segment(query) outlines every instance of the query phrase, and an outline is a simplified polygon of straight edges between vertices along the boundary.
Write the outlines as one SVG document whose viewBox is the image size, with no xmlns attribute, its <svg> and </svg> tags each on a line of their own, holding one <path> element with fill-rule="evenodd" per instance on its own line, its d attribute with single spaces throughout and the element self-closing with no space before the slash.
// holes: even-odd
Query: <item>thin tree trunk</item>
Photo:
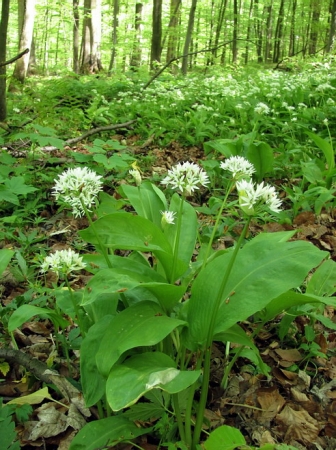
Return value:
<svg viewBox="0 0 336 450">
<path fill-rule="evenodd" d="M 35 0 L 24 0 L 18 3 L 19 19 L 19 34 L 20 38 L 19 49 L 19 53 L 27 48 L 31 49 L 33 34 L 34 23 L 35 9 Z M 29 54 L 27 53 L 21 58 L 17 60 L 15 66 L 13 76 L 15 79 L 22 83 L 24 83 L 27 73 L 29 62 Z"/>
<path fill-rule="evenodd" d="M 154 0 L 153 3 L 152 26 L 151 52 L 150 65 L 151 69 L 153 69 L 156 63 L 161 63 L 162 41 L 162 0 Z"/>
<path fill-rule="evenodd" d="M 190 8 L 188 24 L 185 41 L 183 52 L 184 56 L 188 54 L 191 42 L 194 25 L 196 9 L 197 7 L 197 0 L 192 0 L 192 3 Z M 185 76 L 187 74 L 188 64 L 188 56 L 185 56 L 182 61 L 182 72 Z"/>
<path fill-rule="evenodd" d="M 0 63 L 4 63 L 6 60 L 6 52 L 7 36 L 9 16 L 9 8 L 10 0 L 2 0 L 2 6 L 0 28 Z M 0 121 L 4 121 L 7 115 L 6 98 L 6 65 L 0 67 Z"/>
<path fill-rule="evenodd" d="M 112 49 L 109 67 L 108 72 L 109 75 L 111 75 L 113 67 L 116 65 L 116 59 L 117 49 L 118 37 L 119 15 L 119 8 L 120 10 L 119 0 L 114 0 L 113 5 L 113 21 L 112 42 Z"/>
<path fill-rule="evenodd" d="M 73 0 L 73 17 L 74 21 L 73 26 L 73 70 L 75 73 L 79 73 L 79 28 L 80 24 L 79 11 L 79 0 Z"/>
<path fill-rule="evenodd" d="M 273 58 L 273 62 L 275 63 L 279 62 L 281 49 L 282 49 L 283 30 L 284 8 L 284 1 L 286 0 L 281 0 L 279 10 L 278 18 L 275 32 L 274 49 Z"/>
<path fill-rule="evenodd" d="M 336 0 L 333 0 L 331 7 L 331 11 L 330 26 L 328 40 L 326 51 L 329 53 L 333 50 L 335 40 L 336 32 Z"/>
<path fill-rule="evenodd" d="M 312 7 L 311 24 L 309 40 L 309 54 L 311 55 L 315 54 L 317 50 L 318 34 L 319 26 L 319 22 L 321 10 L 321 4 L 319 0 L 313 0 L 312 2 L 311 9 Z"/>
<path fill-rule="evenodd" d="M 259 0 L 255 0 L 254 3 L 254 25 L 256 40 L 256 47 L 258 63 L 262 63 L 263 59 L 262 52 L 263 38 L 261 26 L 261 23 L 259 15 Z"/>
<path fill-rule="evenodd" d="M 171 0 L 170 5 L 170 21 L 168 27 L 168 39 L 167 50 L 166 61 L 167 63 L 173 59 L 177 56 L 178 26 L 179 21 L 180 13 L 181 0 Z M 165 36 L 162 42 L 162 48 L 165 44 Z"/>
<path fill-rule="evenodd" d="M 264 8 L 264 14 L 267 18 L 266 19 L 266 33 L 265 52 L 265 62 L 267 62 L 271 60 L 271 56 L 272 38 L 272 2 L 271 4 L 265 7 Z"/>
<path fill-rule="evenodd" d="M 238 0 L 233 0 L 233 10 L 234 14 L 233 23 L 233 33 L 232 52 L 232 62 L 233 64 L 237 64 L 238 56 Z"/>
<path fill-rule="evenodd" d="M 141 26 L 142 16 L 143 4 L 141 3 L 136 3 L 135 8 L 135 33 L 134 38 L 133 49 L 130 64 L 131 67 L 139 67 L 141 62 L 142 53 L 141 44 Z"/>
<path fill-rule="evenodd" d="M 295 34 L 296 36 L 295 30 L 296 16 L 297 0 L 293 0 L 292 7 L 291 23 L 290 30 L 290 35 L 289 50 L 288 55 L 289 57 L 294 56 L 295 52 Z"/>
<path fill-rule="evenodd" d="M 251 37 L 252 22 L 253 12 L 253 0 L 250 0 L 249 14 L 248 21 L 246 39 L 245 56 L 244 61 L 247 66 L 249 55 L 249 44 Z"/>
</svg>

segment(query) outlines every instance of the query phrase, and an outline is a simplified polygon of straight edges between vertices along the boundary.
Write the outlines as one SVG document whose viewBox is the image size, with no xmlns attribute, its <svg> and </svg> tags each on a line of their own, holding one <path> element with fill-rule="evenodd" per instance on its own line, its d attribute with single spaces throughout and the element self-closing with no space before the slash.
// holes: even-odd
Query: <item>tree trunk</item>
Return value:
<svg viewBox="0 0 336 450">
<path fill-rule="evenodd" d="M 294 56 L 295 52 L 295 34 L 296 36 L 295 30 L 296 16 L 297 0 L 293 0 L 292 7 L 291 25 L 290 28 L 290 38 L 288 57 Z"/>
<path fill-rule="evenodd" d="M 280 58 L 280 54 L 282 49 L 283 29 L 284 9 L 284 1 L 286 0 L 281 0 L 279 10 L 278 18 L 275 33 L 274 46 L 273 61 L 274 63 L 278 63 Z"/>
<path fill-rule="evenodd" d="M 263 36 L 261 26 L 261 21 L 259 15 L 259 0 L 255 0 L 254 3 L 254 25 L 256 40 L 256 46 L 258 64 L 263 62 L 262 50 L 263 40 Z"/>
<path fill-rule="evenodd" d="M 238 0 L 233 0 L 233 8 L 234 12 L 233 25 L 233 33 L 232 40 L 233 38 L 232 47 L 232 62 L 233 64 L 237 64 L 238 56 Z"/>
<path fill-rule="evenodd" d="M 81 53 L 81 63 L 80 72 L 84 74 L 90 74 L 99 72 L 102 68 L 100 56 L 101 30 L 101 0 L 84 0 L 84 8 L 83 29 Z"/>
<path fill-rule="evenodd" d="M 319 0 L 313 0 L 311 6 L 312 10 L 311 19 L 311 24 L 309 40 L 309 50 L 308 50 L 310 55 L 314 55 L 316 53 L 317 49 L 318 36 L 319 26 L 319 22 L 321 10 L 321 4 Z"/>
<path fill-rule="evenodd" d="M 19 53 L 23 51 L 27 48 L 31 48 L 32 43 L 34 23 L 35 9 L 35 0 L 23 0 L 18 2 L 18 10 L 19 22 L 18 20 L 20 41 L 19 46 Z M 29 52 L 22 57 L 18 59 L 16 62 L 14 70 L 13 77 L 20 82 L 24 83 L 27 73 L 29 62 Z"/>
<path fill-rule="evenodd" d="M 264 14 L 266 17 L 266 33 L 265 52 L 265 62 L 271 61 L 271 57 L 272 37 L 272 3 L 269 5 L 264 7 Z"/>
<path fill-rule="evenodd" d="M 189 51 L 194 26 L 195 16 L 197 4 L 197 0 L 192 0 L 192 3 L 190 8 L 188 24 L 185 41 L 183 52 L 183 55 L 187 55 Z M 185 76 L 187 74 L 188 64 L 188 56 L 185 56 L 182 60 L 182 72 Z"/>
<path fill-rule="evenodd" d="M 210 22 L 209 37 L 209 41 L 207 45 L 210 50 L 213 46 L 214 29 L 215 15 L 215 4 L 214 0 L 212 0 L 211 3 L 211 15 Z M 212 65 L 213 63 L 212 53 L 208 53 L 207 62 L 207 66 Z"/>
<path fill-rule="evenodd" d="M 170 5 L 170 20 L 168 28 L 168 39 L 167 50 L 166 61 L 167 63 L 173 59 L 177 56 L 177 43 L 178 37 L 177 35 L 178 31 L 178 27 L 180 12 L 181 0 L 171 0 Z M 164 42 L 163 40 L 162 46 L 164 46 Z"/>
<path fill-rule="evenodd" d="M 155 63 L 161 63 L 161 56 L 162 48 L 161 44 L 162 40 L 162 0 L 154 0 L 153 3 L 152 26 L 151 50 L 150 68 L 152 69 L 155 67 Z"/>
<path fill-rule="evenodd" d="M 79 28 L 80 24 L 79 13 L 79 0 L 73 0 L 73 17 L 74 21 L 73 28 L 73 70 L 75 73 L 79 73 Z"/>
<path fill-rule="evenodd" d="M 252 24 L 253 10 L 253 0 L 250 0 L 249 14 L 248 21 L 246 39 L 245 56 L 244 61 L 247 66 L 249 54 L 249 45 L 251 37 Z"/>
<path fill-rule="evenodd" d="M 116 63 L 117 45 L 118 41 L 118 37 L 119 15 L 119 8 L 120 10 L 119 0 L 114 0 L 113 5 L 113 21 L 112 42 L 112 49 L 109 67 L 108 72 L 109 75 L 111 75 L 112 70 Z"/>
<path fill-rule="evenodd" d="M 336 34 L 336 0 L 333 0 L 331 7 L 331 11 L 330 26 L 328 40 L 326 51 L 329 53 L 333 50 Z"/>
<path fill-rule="evenodd" d="M 130 64 L 131 67 L 139 67 L 141 62 L 142 53 L 141 44 L 141 26 L 142 16 L 143 4 L 141 3 L 136 3 L 135 8 L 135 34 L 134 38 L 133 49 Z"/>
<path fill-rule="evenodd" d="M 218 52 L 218 48 L 220 35 L 222 30 L 228 0 L 221 0 L 220 6 L 218 14 L 216 29 L 215 34 L 214 49 L 212 52 L 214 58 L 217 58 Z"/>
<path fill-rule="evenodd" d="M 2 0 L 2 6 L 0 28 L 0 63 L 4 63 L 6 60 L 6 51 L 7 35 L 9 15 L 9 8 L 10 0 Z M 4 121 L 7 115 L 6 100 L 6 66 L 0 66 L 0 121 Z"/>
</svg>

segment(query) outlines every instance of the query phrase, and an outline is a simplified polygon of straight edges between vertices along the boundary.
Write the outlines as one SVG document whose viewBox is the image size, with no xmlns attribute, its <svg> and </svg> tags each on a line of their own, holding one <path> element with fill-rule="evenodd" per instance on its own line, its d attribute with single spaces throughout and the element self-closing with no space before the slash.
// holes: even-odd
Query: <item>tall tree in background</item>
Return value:
<svg viewBox="0 0 336 450">
<path fill-rule="evenodd" d="M 288 56 L 294 56 L 296 50 L 295 47 L 295 30 L 296 16 L 297 0 L 292 0 L 292 12 L 291 19 L 290 32 L 290 36 L 289 47 Z"/>
<path fill-rule="evenodd" d="M 280 3 L 278 17 L 276 25 L 274 41 L 273 61 L 274 63 L 278 63 L 279 61 L 281 52 L 283 48 L 282 44 L 283 38 L 283 32 L 284 10 L 284 6 L 285 0 L 280 0 Z"/>
<path fill-rule="evenodd" d="M 6 100 L 6 66 L 1 64 L 5 63 L 6 57 L 7 32 L 8 28 L 9 12 L 9 8 L 10 0 L 2 0 L 2 6 L 0 28 L 0 119 L 1 121 L 5 120 L 7 115 Z"/>
<path fill-rule="evenodd" d="M 192 38 L 192 33 L 193 33 L 195 17 L 197 5 L 197 0 L 192 0 L 192 3 L 190 9 L 189 15 L 188 24 L 185 40 L 183 51 L 183 55 L 187 55 L 182 59 L 182 72 L 185 76 L 187 74 L 188 66 L 188 58 L 187 54 L 188 54 Z"/>
<path fill-rule="evenodd" d="M 321 1 L 319 0 L 312 0 L 311 7 L 311 24 L 309 40 L 309 53 L 310 55 L 314 55 L 316 53 L 317 49 L 318 36 L 319 26 L 319 22 L 321 10 Z"/>
<path fill-rule="evenodd" d="M 117 49 L 118 37 L 119 15 L 119 8 L 120 10 L 119 0 L 113 0 L 113 19 L 112 40 L 112 49 L 108 73 L 111 74 L 112 70 L 115 65 L 116 59 Z"/>
<path fill-rule="evenodd" d="M 99 72 L 102 68 L 100 56 L 101 32 L 101 0 L 84 0 L 84 7 L 83 28 L 80 64 L 80 72 L 86 74 Z"/>
<path fill-rule="evenodd" d="M 80 24 L 79 11 L 79 0 L 73 0 L 73 70 L 75 73 L 79 73 L 79 28 Z"/>
<path fill-rule="evenodd" d="M 135 6 L 135 26 L 134 24 L 135 32 L 134 37 L 132 54 L 130 64 L 131 67 L 139 67 L 141 63 L 142 52 L 141 45 L 141 32 L 142 34 L 141 26 L 142 16 L 143 4 L 139 2 L 137 2 Z"/>
<path fill-rule="evenodd" d="M 216 24 L 215 37 L 214 44 L 214 48 L 212 52 L 214 58 L 217 58 L 219 41 L 223 26 L 225 14 L 227 6 L 228 0 L 221 0 L 220 3 L 217 19 Z"/>
<path fill-rule="evenodd" d="M 331 12 L 330 25 L 328 39 L 327 46 L 326 50 L 328 53 L 332 51 L 334 46 L 336 34 L 336 0 L 333 0 L 331 7 Z"/>
<path fill-rule="evenodd" d="M 166 59 L 167 63 L 173 59 L 177 56 L 177 49 L 178 35 L 177 37 L 178 30 L 178 26 L 180 14 L 181 0 L 170 0 L 170 20 L 168 28 L 168 39 Z M 163 43 L 162 45 L 164 45 L 164 41 Z"/>
<path fill-rule="evenodd" d="M 233 0 L 233 10 L 234 14 L 233 19 L 233 23 L 232 52 L 232 63 L 236 65 L 238 58 L 238 0 Z"/>
<path fill-rule="evenodd" d="M 152 28 L 151 51 L 150 67 L 153 69 L 156 62 L 161 62 L 162 44 L 162 0 L 153 0 Z"/>
<path fill-rule="evenodd" d="M 35 10 L 35 0 L 22 0 L 18 2 L 18 27 L 20 39 L 19 44 L 19 53 L 23 51 L 27 48 L 31 49 L 32 44 L 34 24 Z M 30 58 L 29 53 L 26 53 L 23 57 L 18 59 L 16 62 L 14 70 L 13 77 L 20 82 L 24 83 L 26 77 Z"/>
</svg>

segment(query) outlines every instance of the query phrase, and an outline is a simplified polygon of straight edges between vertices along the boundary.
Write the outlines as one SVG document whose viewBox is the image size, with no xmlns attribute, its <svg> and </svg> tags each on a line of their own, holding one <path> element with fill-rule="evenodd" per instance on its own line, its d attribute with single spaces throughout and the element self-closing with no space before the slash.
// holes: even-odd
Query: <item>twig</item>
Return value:
<svg viewBox="0 0 336 450">
<path fill-rule="evenodd" d="M 19 59 L 26 54 L 29 53 L 29 48 L 26 48 L 25 50 L 18 54 L 18 55 L 3 63 L 0 63 L 0 67 L 2 67 L 10 64 L 14 62 Z"/>
<path fill-rule="evenodd" d="M 37 378 L 46 383 L 50 383 L 49 375 L 43 373 L 49 368 L 45 363 L 19 350 L 12 349 L 8 349 L 0 348 L 0 358 L 4 359 L 8 362 L 18 364 L 24 367 Z"/>
</svg>

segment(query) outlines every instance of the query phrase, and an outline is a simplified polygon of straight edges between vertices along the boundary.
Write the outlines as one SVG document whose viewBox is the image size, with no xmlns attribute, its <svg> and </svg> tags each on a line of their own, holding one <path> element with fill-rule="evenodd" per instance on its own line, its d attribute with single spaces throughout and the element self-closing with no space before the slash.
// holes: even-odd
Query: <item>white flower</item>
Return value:
<svg viewBox="0 0 336 450">
<path fill-rule="evenodd" d="M 102 188 L 102 184 L 101 177 L 94 172 L 87 168 L 79 168 L 69 169 L 63 172 L 56 181 L 53 194 L 57 200 L 69 205 L 72 207 L 74 216 L 79 217 L 85 215 L 85 211 L 83 207 L 82 201 L 89 212 L 92 206 L 95 205 L 98 193 Z"/>
<path fill-rule="evenodd" d="M 278 198 L 276 193 L 274 187 L 268 185 L 264 185 L 264 182 L 256 185 L 251 181 L 241 180 L 236 183 L 236 187 L 239 195 L 239 203 L 243 211 L 248 215 L 254 215 L 258 210 L 262 210 L 264 205 L 268 207 L 272 211 L 278 213 L 280 210 L 281 201 Z"/>
<path fill-rule="evenodd" d="M 326 117 L 323 121 L 324 124 L 327 125 L 328 125 L 328 120 Z"/>
<path fill-rule="evenodd" d="M 160 183 L 179 190 L 187 195 L 191 195 L 194 190 L 199 188 L 198 185 L 206 186 L 209 182 L 208 177 L 204 170 L 197 165 L 189 162 L 179 163 L 174 167 L 168 171 L 168 175 Z"/>
<path fill-rule="evenodd" d="M 82 257 L 77 253 L 70 249 L 53 252 L 45 258 L 41 266 L 41 272 L 44 273 L 50 270 L 58 274 L 68 275 L 73 271 L 85 269 L 86 265 L 82 260 Z"/>
<path fill-rule="evenodd" d="M 174 224 L 176 212 L 168 211 L 160 211 L 162 215 L 161 223 L 163 227 L 167 224 Z"/>
<path fill-rule="evenodd" d="M 270 113 L 270 108 L 265 103 L 259 102 L 261 103 L 258 103 L 254 109 L 254 110 L 256 113 L 261 115 L 266 114 L 266 115 Z"/>
<path fill-rule="evenodd" d="M 131 170 L 129 170 L 129 172 L 133 177 L 137 186 L 140 186 L 142 181 L 142 178 L 139 170 L 135 169 Z"/>
<path fill-rule="evenodd" d="M 221 169 L 226 170 L 227 170 L 232 173 L 233 178 L 238 178 L 242 177 L 247 176 L 251 177 L 255 170 L 254 166 L 246 159 L 242 157 L 238 156 L 231 156 L 231 157 L 225 160 L 225 162 L 221 162 L 220 167 Z"/>
</svg>

